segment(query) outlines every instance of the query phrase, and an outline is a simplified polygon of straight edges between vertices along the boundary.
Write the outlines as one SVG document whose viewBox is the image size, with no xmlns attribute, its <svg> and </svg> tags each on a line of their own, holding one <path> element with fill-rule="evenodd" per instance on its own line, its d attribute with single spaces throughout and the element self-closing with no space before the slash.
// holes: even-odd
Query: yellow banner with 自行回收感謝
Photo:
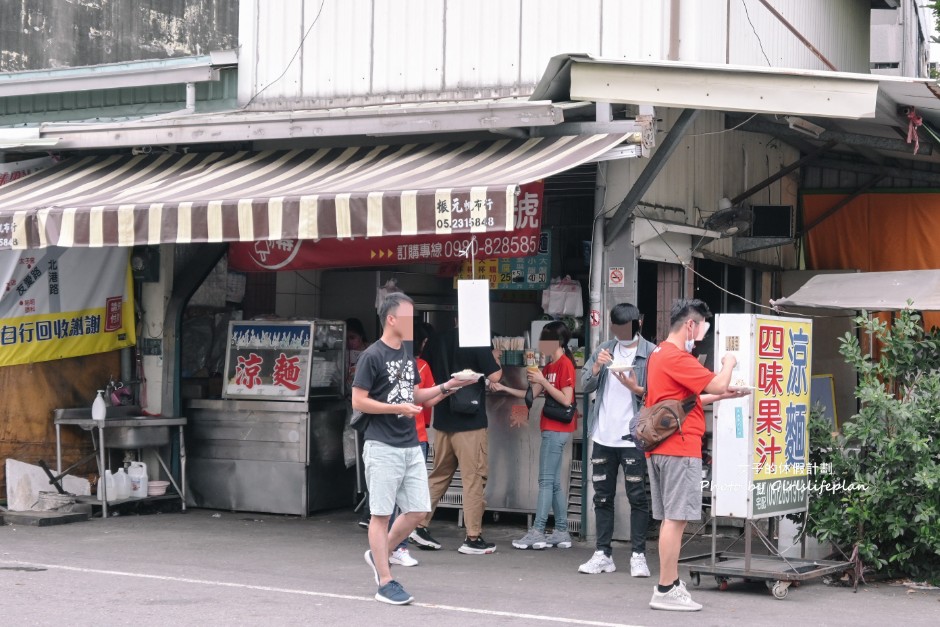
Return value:
<svg viewBox="0 0 940 627">
<path fill-rule="evenodd" d="M 0 301 L 0 366 L 39 362 L 111 351 L 134 345 L 136 336 L 135 329 L 132 278 L 128 260 L 129 249 L 117 248 L 85 249 L 48 248 L 39 250 L 0 251 L 0 275 L 5 285 Z"/>
</svg>

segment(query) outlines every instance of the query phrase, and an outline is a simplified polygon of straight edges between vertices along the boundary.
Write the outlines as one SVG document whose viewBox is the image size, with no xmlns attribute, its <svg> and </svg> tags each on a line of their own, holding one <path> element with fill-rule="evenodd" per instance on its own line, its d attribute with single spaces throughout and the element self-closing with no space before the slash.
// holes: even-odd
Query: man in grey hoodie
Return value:
<svg viewBox="0 0 940 627">
<path fill-rule="evenodd" d="M 609 573 L 616 570 L 612 557 L 611 541 L 614 527 L 614 504 L 619 468 L 623 469 L 626 493 L 631 509 L 630 527 L 632 548 L 631 575 L 637 577 L 650 577 L 645 555 L 646 538 L 650 512 L 650 503 L 645 487 L 647 467 L 644 453 L 629 439 L 622 438 L 628 434 L 631 418 L 641 409 L 646 389 L 646 366 L 649 355 L 657 347 L 640 335 L 642 320 L 637 306 L 621 302 L 610 311 L 610 329 L 615 338 L 600 345 L 582 369 L 581 380 L 584 393 L 598 392 L 588 417 L 588 434 L 592 441 L 591 463 L 596 525 L 596 551 L 590 560 L 578 568 L 579 572 L 587 574 Z"/>
</svg>

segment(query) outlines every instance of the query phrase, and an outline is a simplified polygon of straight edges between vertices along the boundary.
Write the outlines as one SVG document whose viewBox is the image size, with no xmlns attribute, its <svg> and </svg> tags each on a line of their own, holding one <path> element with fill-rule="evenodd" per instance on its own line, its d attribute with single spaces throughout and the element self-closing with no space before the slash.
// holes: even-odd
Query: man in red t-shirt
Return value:
<svg viewBox="0 0 940 627">
<path fill-rule="evenodd" d="M 722 358 L 721 369 L 717 375 L 700 364 L 691 353 L 697 341 L 702 341 L 708 330 L 711 313 L 705 303 L 698 299 L 682 300 L 675 301 L 671 311 L 669 336 L 650 355 L 647 365 L 647 386 L 646 407 L 667 399 L 681 400 L 691 395 L 699 396 L 696 404 L 683 423 L 681 432 L 677 431 L 665 440 L 647 457 L 651 489 L 653 517 L 662 521 L 659 538 L 660 575 L 650 603 L 652 609 L 690 611 L 700 610 L 703 606 L 694 602 L 678 576 L 678 561 L 684 529 L 688 521 L 700 520 L 702 499 L 701 450 L 705 424 L 703 405 L 725 398 L 734 398 L 741 394 L 727 391 L 736 361 L 733 355 L 727 354 Z"/>
</svg>

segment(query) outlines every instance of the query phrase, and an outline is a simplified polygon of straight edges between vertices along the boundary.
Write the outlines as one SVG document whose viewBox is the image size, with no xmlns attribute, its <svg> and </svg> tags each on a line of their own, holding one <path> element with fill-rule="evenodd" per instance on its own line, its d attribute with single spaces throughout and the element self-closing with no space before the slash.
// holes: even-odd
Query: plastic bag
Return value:
<svg viewBox="0 0 940 627">
<path fill-rule="evenodd" d="M 542 296 L 542 307 L 546 314 L 554 316 L 571 316 L 578 317 L 583 316 L 583 304 L 581 286 L 580 282 L 567 277 L 553 279 L 548 290 L 544 290 Z"/>
</svg>

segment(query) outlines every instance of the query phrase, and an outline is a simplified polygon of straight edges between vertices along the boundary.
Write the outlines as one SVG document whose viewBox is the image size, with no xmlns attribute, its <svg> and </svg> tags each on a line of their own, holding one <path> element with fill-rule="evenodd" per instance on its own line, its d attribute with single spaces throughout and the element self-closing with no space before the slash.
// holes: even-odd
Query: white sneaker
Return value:
<svg viewBox="0 0 940 627">
<path fill-rule="evenodd" d="M 669 591 L 665 593 L 660 593 L 656 585 L 649 606 L 654 609 L 673 611 L 698 611 L 702 609 L 702 605 L 693 601 L 685 586 L 680 584 L 679 586 L 675 586 Z"/>
<path fill-rule="evenodd" d="M 409 567 L 418 565 L 420 562 L 411 556 L 407 548 L 397 548 L 390 554 L 389 563 L 395 565 L 399 565 Z"/>
<path fill-rule="evenodd" d="M 596 551 L 589 561 L 579 566 L 578 570 L 580 573 L 591 574 L 610 573 L 615 571 L 616 567 L 611 557 L 607 556 L 603 551 Z"/>
<path fill-rule="evenodd" d="M 631 574 L 632 577 L 650 577 L 650 573 L 646 559 L 644 554 L 639 554 L 634 552 L 630 560 Z"/>
</svg>

